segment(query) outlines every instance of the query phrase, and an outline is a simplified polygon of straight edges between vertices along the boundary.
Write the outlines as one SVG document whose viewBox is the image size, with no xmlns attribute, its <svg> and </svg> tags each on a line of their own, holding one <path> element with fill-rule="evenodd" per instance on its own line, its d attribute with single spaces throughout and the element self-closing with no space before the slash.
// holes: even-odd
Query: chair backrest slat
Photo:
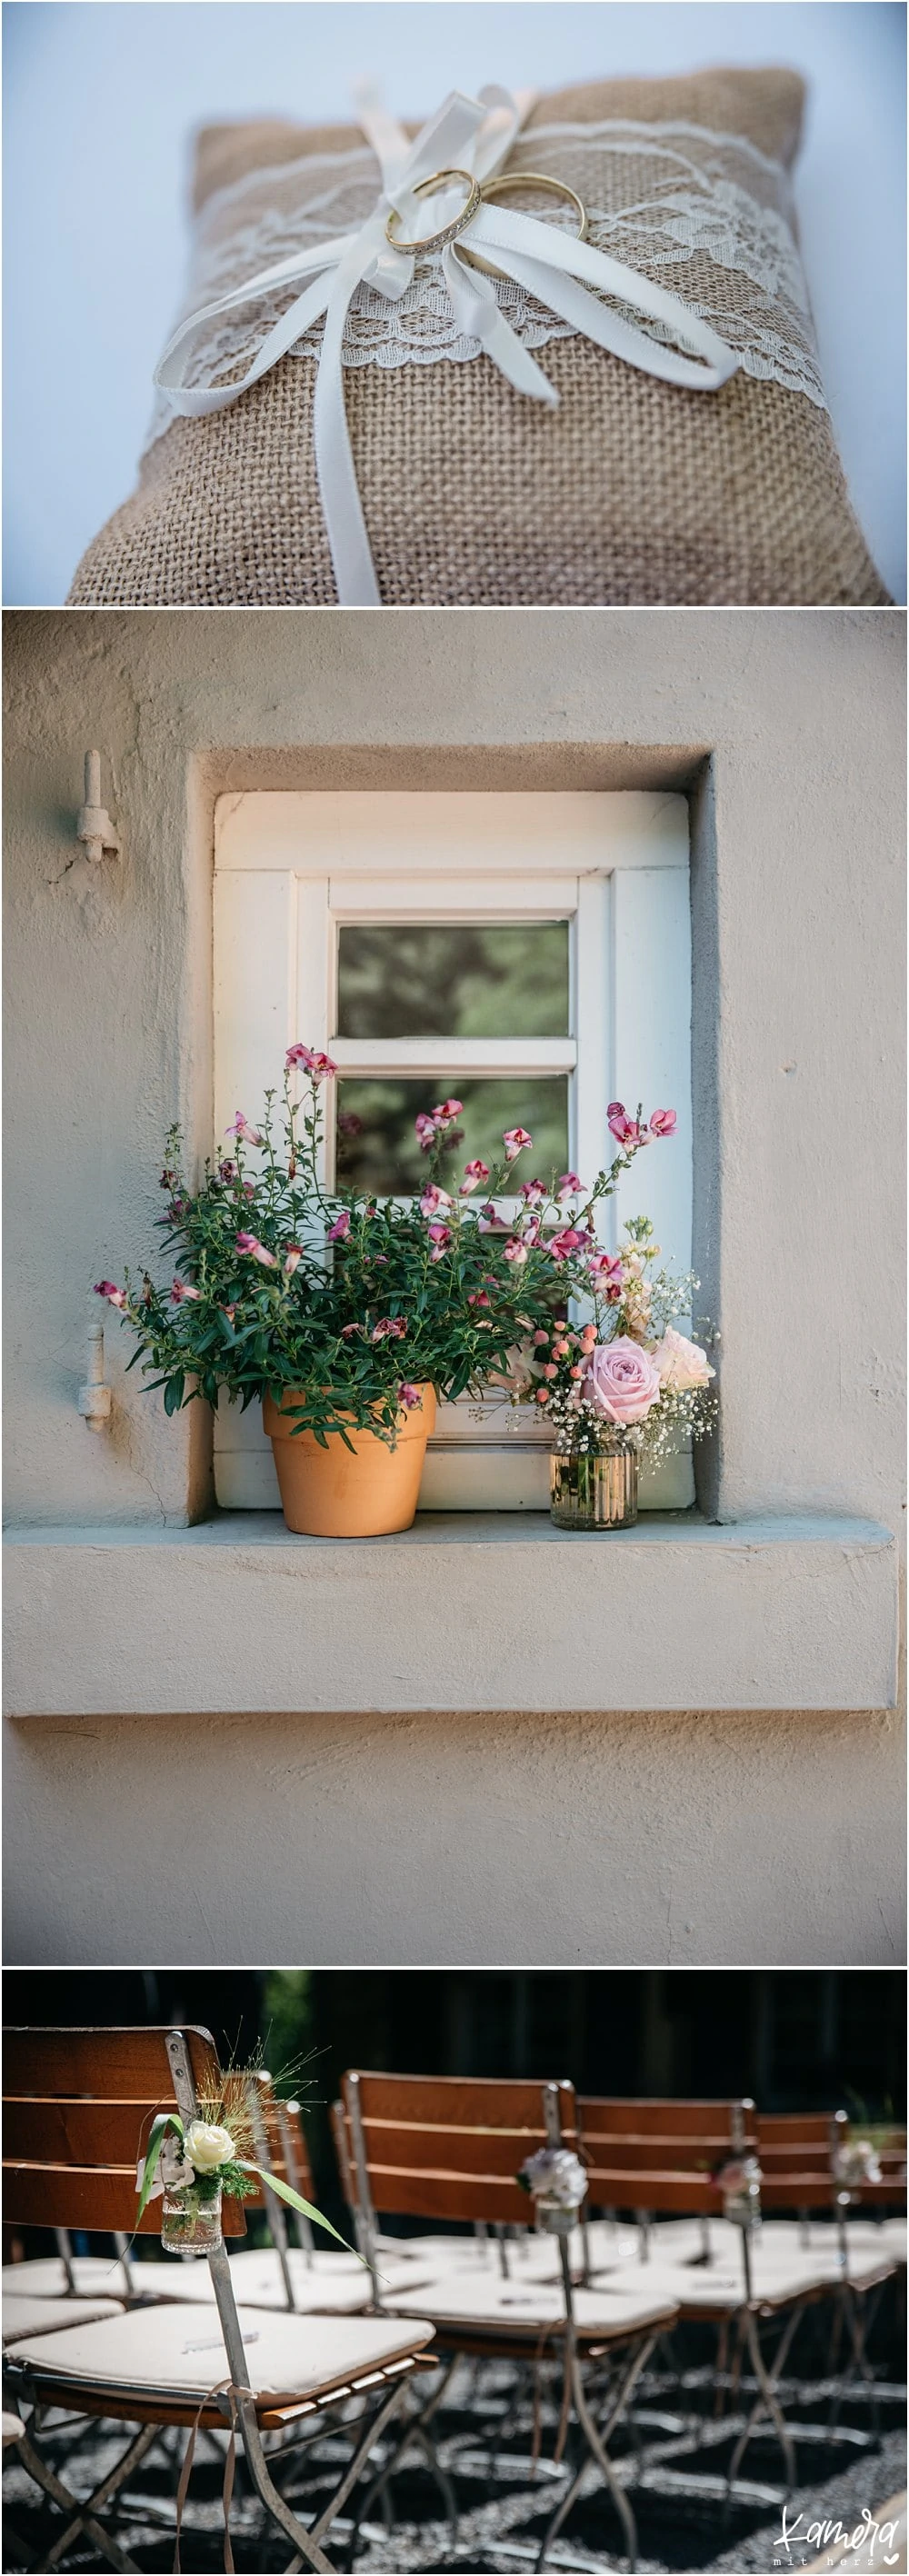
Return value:
<svg viewBox="0 0 909 2576">
<path fill-rule="evenodd" d="M 376 2075 L 351 2071 L 343 2079 L 344 2122 L 348 2167 L 360 2200 L 357 2120 L 372 2208 L 378 2214 L 526 2225 L 532 2221 L 533 2204 L 516 2177 L 530 2154 L 552 2142 L 547 2127 L 543 2084 L 521 2081 Z M 561 2140 L 575 2144 L 574 2094 L 570 2085 L 560 2081 L 549 2089 Z"/>
<path fill-rule="evenodd" d="M 711 2175 L 727 2159 L 753 2145 L 754 2107 L 750 2100 L 650 2100 L 579 2096 L 577 2108 L 579 2136 L 588 2170 L 589 2206 L 622 2209 L 642 2215 L 668 2214 L 715 2215 L 722 2210 L 722 2197 Z"/>
<path fill-rule="evenodd" d="M 137 2223 L 136 2163 L 146 2145 L 154 2113 L 177 2105 L 164 2028 L 101 2030 L 14 2030 L 4 2034 L 4 2213 L 8 2221 L 24 2225 L 103 2232 L 160 2234 L 161 2202 L 156 2198 Z M 197 2093 L 206 2107 L 218 2105 L 237 2079 L 222 2076 L 213 2039 L 202 2028 L 183 2031 Z M 242 2203 L 226 2200 L 221 2216 L 225 2236 L 241 2237 L 246 2233 Z"/>
<path fill-rule="evenodd" d="M 754 2105 L 749 2100 L 711 2099 L 658 2099 L 626 2097 L 597 2097 L 578 2095 L 578 2119 L 584 2139 L 630 2137 L 678 2140 L 682 2139 L 729 2142 L 734 2134 L 736 2112 L 742 2112 L 745 2137 L 754 2136 Z"/>
<path fill-rule="evenodd" d="M 173 2100 L 173 2088 L 166 2050 L 166 2027 L 41 2029 L 8 2028 L 4 2033 L 4 2091 L 10 2095 L 98 2095 L 110 2099 Z M 214 2042 L 207 2030 L 186 2026 L 183 2031 L 198 2092 L 208 2094 L 221 2079 Z"/>
</svg>

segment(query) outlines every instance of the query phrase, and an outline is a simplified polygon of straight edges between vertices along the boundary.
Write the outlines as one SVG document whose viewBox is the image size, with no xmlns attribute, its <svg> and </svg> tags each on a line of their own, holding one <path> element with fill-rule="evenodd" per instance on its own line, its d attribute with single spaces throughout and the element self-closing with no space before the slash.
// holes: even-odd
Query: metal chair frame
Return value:
<svg viewBox="0 0 909 2576">
<path fill-rule="evenodd" d="M 606 2447 L 607 2437 L 627 2407 L 633 2389 L 664 2328 L 629 2330 L 618 2394 L 608 2414 L 605 2432 L 598 2427 L 588 2403 L 574 2307 L 574 2292 L 566 2239 L 557 2237 L 564 2308 L 564 2325 L 548 2329 L 550 2335 L 559 2334 L 562 2347 L 563 2414 L 567 2432 L 573 2421 L 584 2456 L 546 2526 L 536 2563 L 537 2570 L 544 2568 L 549 2549 L 591 2467 L 596 2469 L 611 2498 L 622 2528 L 631 2570 L 637 2565 L 637 2531 L 632 2507 Z M 344 2103 L 353 2146 L 353 2166 L 346 2155 L 341 2170 L 354 2190 L 362 2229 L 361 2245 L 372 2270 L 377 2307 L 382 2305 L 376 2244 L 378 2232 L 369 2172 L 359 2075 L 351 2070 L 344 2077 Z M 454 2359 L 466 2351 L 517 2360 L 526 2369 L 533 2367 L 533 2355 L 506 2334 L 450 2326 L 438 2319 L 435 2336 L 440 2352 L 451 2351 Z M 564 2144 L 560 2104 L 567 2087 L 554 2081 L 541 2085 L 542 2126 L 548 2145 L 558 2148 Z M 508 2271 L 504 2240 L 496 2225 L 502 2269 Z M 432 2445 L 440 2485 L 444 2475 Z"/>
<path fill-rule="evenodd" d="M 167 2422 L 190 2422 L 190 2436 L 210 2403 L 240 2437 L 250 2481 L 271 2522 L 293 2544 L 286 2575 L 305 2567 L 332 2576 L 333 2565 L 320 2543 L 353 2490 L 372 2451 L 402 2405 L 410 2374 L 425 2361 L 422 2354 L 357 2374 L 347 2386 L 285 2408 L 253 2399 L 227 2252 L 222 2239 L 207 2255 L 230 2378 L 230 2390 L 216 2389 L 199 2407 L 178 2395 L 171 2403 L 158 2387 L 131 2386 L 121 2394 L 93 2383 L 80 2383 L 77 2392 L 36 2364 L 4 2358 L 4 2383 L 15 2412 L 20 2416 L 23 2396 L 35 2409 L 17 2452 L 40 2488 L 70 2518 L 42 2565 L 45 2570 L 58 2566 L 71 2542 L 84 2530 L 113 2566 L 137 2576 L 136 2565 L 100 2518 L 100 2509 L 112 2504 Z M 326 2414 L 362 2394 L 368 2408 L 367 2391 L 379 2387 L 375 2409 L 328 2505 L 310 2529 L 299 2520 L 273 2482 L 258 2418 Z M 160 2409 L 153 2422 L 143 2423 L 110 2473 L 87 2499 L 79 2499 L 43 2460 L 31 2436 L 41 2408 L 48 2405 L 67 2407 L 75 2394 L 79 2412 L 134 2421 L 146 2405 Z M 185 2122 L 197 2117 L 198 2103 L 188 2047 L 183 2031 L 168 2030 L 165 2044 L 177 2106 Z"/>
</svg>

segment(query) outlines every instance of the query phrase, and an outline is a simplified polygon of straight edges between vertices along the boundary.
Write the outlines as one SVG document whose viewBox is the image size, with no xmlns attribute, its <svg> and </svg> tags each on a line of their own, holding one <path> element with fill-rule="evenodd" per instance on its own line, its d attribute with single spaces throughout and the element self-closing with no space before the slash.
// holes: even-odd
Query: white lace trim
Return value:
<svg viewBox="0 0 909 2576">
<path fill-rule="evenodd" d="M 613 119 L 604 123 L 538 126 L 519 138 L 508 167 L 540 168 L 569 182 L 586 203 L 590 241 L 676 292 L 736 350 L 746 375 L 800 392 L 815 406 L 826 408 L 802 267 L 796 244 L 789 173 L 746 139 L 682 122 L 640 123 Z M 378 167 L 371 149 L 365 145 L 253 171 L 208 199 L 196 226 L 189 290 L 179 318 L 294 251 L 351 230 L 368 215 L 379 193 Z M 417 261 L 411 285 L 397 304 L 361 283 L 348 313 L 342 355 L 346 368 L 467 363 L 481 354 L 481 344 L 458 331 L 437 255 Z M 291 298 L 287 287 L 199 336 L 189 381 L 230 380 L 246 371 L 266 330 Z M 501 278 L 496 292 L 514 332 L 532 349 L 578 334 L 513 281 Z M 322 322 L 305 332 L 291 354 L 307 358 L 319 352 Z M 148 445 L 170 424 L 170 410 L 162 397 L 151 424 Z M 527 195 L 528 211 L 544 212 L 540 196 Z"/>
</svg>

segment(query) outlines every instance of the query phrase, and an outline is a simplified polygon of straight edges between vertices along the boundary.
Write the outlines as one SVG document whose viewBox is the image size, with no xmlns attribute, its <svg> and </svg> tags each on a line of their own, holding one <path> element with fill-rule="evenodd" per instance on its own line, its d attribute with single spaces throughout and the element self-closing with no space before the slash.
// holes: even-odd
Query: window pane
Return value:
<svg viewBox="0 0 909 2576">
<path fill-rule="evenodd" d="M 409 1193 L 420 1187 L 428 1165 L 415 1135 L 415 1117 L 450 1095 L 462 1100 L 464 1113 L 457 1126 L 462 1139 L 450 1160 L 456 1181 L 466 1159 L 480 1158 L 491 1166 L 501 1157 L 503 1130 L 521 1125 L 529 1129 L 535 1144 L 518 1158 L 514 1183 L 538 1175 L 545 1180 L 568 1164 L 568 1077 L 460 1079 L 452 1078 L 343 1078 L 336 1083 L 336 1166 L 338 1189 L 371 1189 L 380 1194 Z"/>
<path fill-rule="evenodd" d="M 473 1037 L 568 1035 L 568 923 L 468 925 L 405 924 L 344 926 L 340 929 L 338 1036 L 361 1039 L 435 1035 Z"/>
</svg>

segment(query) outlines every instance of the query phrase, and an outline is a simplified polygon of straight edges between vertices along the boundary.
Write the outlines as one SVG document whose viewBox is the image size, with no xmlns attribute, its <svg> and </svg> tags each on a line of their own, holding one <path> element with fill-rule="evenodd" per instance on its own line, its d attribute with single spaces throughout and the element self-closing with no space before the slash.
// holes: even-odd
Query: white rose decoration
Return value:
<svg viewBox="0 0 909 2576">
<path fill-rule="evenodd" d="M 227 2161 L 234 2160 L 236 2153 L 235 2144 L 230 2132 L 224 2127 L 197 2120 L 190 2124 L 185 2136 L 185 2152 L 194 2170 L 198 2172 L 211 2172 Z"/>
<path fill-rule="evenodd" d="M 659 1342 L 651 1349 L 650 1356 L 659 1376 L 661 1386 L 683 1391 L 707 1385 L 716 1375 L 703 1350 L 672 1327 L 668 1327 Z"/>
</svg>

